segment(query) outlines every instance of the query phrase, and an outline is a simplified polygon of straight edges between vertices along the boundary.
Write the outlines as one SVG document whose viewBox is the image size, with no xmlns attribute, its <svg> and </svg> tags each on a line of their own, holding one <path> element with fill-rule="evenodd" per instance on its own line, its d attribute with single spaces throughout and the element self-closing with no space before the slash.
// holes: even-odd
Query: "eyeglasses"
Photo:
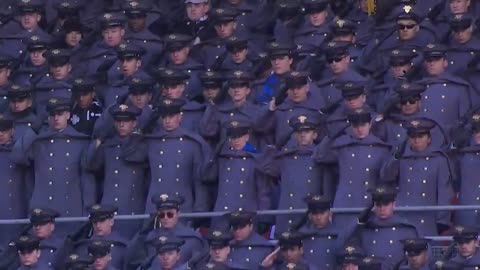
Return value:
<svg viewBox="0 0 480 270">
<path fill-rule="evenodd" d="M 159 216 L 160 219 L 166 219 L 164 218 L 171 219 L 175 216 L 175 213 L 173 212 L 160 212 L 158 216 Z"/>
<path fill-rule="evenodd" d="M 409 104 L 412 105 L 419 101 L 419 99 L 417 98 L 413 98 L 409 99 L 403 100 L 400 101 L 401 105 L 405 105 Z"/>
<path fill-rule="evenodd" d="M 417 24 L 397 24 L 398 29 L 401 30 L 413 29 Z"/>
<path fill-rule="evenodd" d="M 327 63 L 331 64 L 335 62 L 336 63 L 337 63 L 343 60 L 344 56 L 340 57 L 332 58 L 328 58 L 327 60 Z"/>
</svg>

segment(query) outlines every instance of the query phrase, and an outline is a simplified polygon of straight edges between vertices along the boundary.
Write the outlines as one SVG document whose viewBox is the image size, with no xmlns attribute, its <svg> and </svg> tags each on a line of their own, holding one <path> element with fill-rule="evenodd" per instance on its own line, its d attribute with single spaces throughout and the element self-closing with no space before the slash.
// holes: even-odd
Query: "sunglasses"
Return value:
<svg viewBox="0 0 480 270">
<path fill-rule="evenodd" d="M 416 98 L 414 98 L 410 99 L 402 100 L 400 101 L 401 105 L 405 105 L 409 104 L 412 105 L 418 102 L 420 100 Z"/>
<path fill-rule="evenodd" d="M 332 58 L 327 59 L 327 63 L 331 64 L 335 62 L 336 63 L 337 63 L 343 60 L 344 56 L 340 57 Z"/>
<path fill-rule="evenodd" d="M 402 30 L 413 29 L 417 24 L 399 24 L 397 25 L 398 29 Z"/>
<path fill-rule="evenodd" d="M 175 213 L 173 212 L 160 212 L 158 216 L 159 216 L 160 219 L 166 219 L 164 218 L 171 219 L 175 216 Z"/>
</svg>

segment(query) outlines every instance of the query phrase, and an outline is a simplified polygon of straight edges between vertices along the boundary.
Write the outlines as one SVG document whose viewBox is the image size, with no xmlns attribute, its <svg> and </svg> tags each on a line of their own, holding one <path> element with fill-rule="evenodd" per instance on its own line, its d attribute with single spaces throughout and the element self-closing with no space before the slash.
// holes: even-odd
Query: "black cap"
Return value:
<svg viewBox="0 0 480 270">
<path fill-rule="evenodd" d="M 130 79 L 128 83 L 129 89 L 130 90 L 128 90 L 130 94 L 144 94 L 148 92 L 153 92 L 154 85 L 154 81 L 150 79 L 143 78 L 137 77 L 139 76 L 134 76 L 134 77 Z"/>
<path fill-rule="evenodd" d="M 435 127 L 435 122 L 429 119 L 425 118 L 415 118 L 417 119 L 413 119 L 407 123 L 406 122 L 405 128 L 407 131 L 408 136 L 412 136 L 425 134 L 429 134 L 431 129 Z"/>
<path fill-rule="evenodd" d="M 185 104 L 185 100 L 179 99 L 164 99 L 159 102 L 158 107 L 160 117 L 162 117 L 174 115 L 182 113 L 183 109 L 182 109 Z"/>
<path fill-rule="evenodd" d="M 209 262 L 203 265 L 200 265 L 198 269 L 201 270 L 231 270 L 234 268 L 231 268 L 226 265 L 222 263 L 214 262 Z"/>
<path fill-rule="evenodd" d="M 233 238 L 233 237 L 232 233 L 227 231 L 228 232 L 217 230 L 210 230 L 207 235 L 206 238 L 210 247 L 217 248 L 221 248 L 225 247 L 230 246 L 230 242 Z"/>
<path fill-rule="evenodd" d="M 68 0 L 64 0 L 64 1 L 56 3 L 54 7 L 57 9 L 59 17 L 64 18 L 78 17 L 79 13 L 82 8 L 82 6 L 77 2 L 79 1 Z"/>
<path fill-rule="evenodd" d="M 176 51 L 182 49 L 191 45 L 194 38 L 192 36 L 178 33 L 173 33 L 164 37 L 164 40 L 166 44 L 166 50 L 169 51 Z"/>
<path fill-rule="evenodd" d="M 327 59 L 332 59 L 349 55 L 349 49 L 352 44 L 350 42 L 342 41 L 330 41 L 332 42 L 328 42 L 324 49 L 325 53 Z"/>
<path fill-rule="evenodd" d="M 359 265 L 362 259 L 365 257 L 364 252 L 361 248 L 355 245 L 346 245 L 341 251 L 337 253 L 337 262 L 339 265 L 352 263 L 351 264 Z"/>
<path fill-rule="evenodd" d="M 304 86 L 308 84 L 309 78 L 307 73 L 305 72 L 291 71 L 286 74 L 286 78 L 285 82 L 287 90 L 288 89 L 293 89 L 295 88 Z"/>
<path fill-rule="evenodd" d="M 63 66 L 69 63 L 70 59 L 71 52 L 67 49 L 56 48 L 50 50 L 45 53 L 45 57 L 46 57 L 49 64 L 51 66 L 57 67 L 58 66 Z"/>
<path fill-rule="evenodd" d="M 76 254 L 78 253 L 73 253 L 68 256 L 65 262 L 65 266 L 67 270 L 86 270 L 91 268 L 89 268 L 94 262 L 94 258 L 90 256 L 86 255 Z"/>
<path fill-rule="evenodd" d="M 392 187 L 389 185 L 384 184 L 380 184 L 372 191 L 371 192 L 372 200 L 376 203 L 389 203 L 395 201 L 397 193 L 396 189 Z"/>
<path fill-rule="evenodd" d="M 473 134 L 480 132 L 480 114 L 474 114 L 472 117 L 471 128 Z"/>
<path fill-rule="evenodd" d="M 383 261 L 381 259 L 373 257 L 365 257 L 360 261 L 358 266 L 358 270 L 382 270 Z"/>
<path fill-rule="evenodd" d="M 332 200 L 331 199 L 321 195 L 311 195 L 304 198 L 304 200 L 307 204 L 308 208 L 308 212 L 315 213 L 319 213 L 324 212 L 331 209 L 332 204 Z"/>
<path fill-rule="evenodd" d="M 251 131 L 251 123 L 247 121 L 241 120 L 234 120 L 225 123 L 227 136 L 230 138 L 238 138 L 243 136 L 247 134 Z"/>
<path fill-rule="evenodd" d="M 7 91 L 7 96 L 9 100 L 10 101 L 23 100 L 27 98 L 30 98 L 33 92 L 33 90 L 31 86 L 25 85 L 23 85 L 11 84 Z"/>
<path fill-rule="evenodd" d="M 454 14 L 450 21 L 450 28 L 455 32 L 463 31 L 465 30 L 474 24 L 474 18 L 470 15 L 466 13 L 464 14 Z"/>
<path fill-rule="evenodd" d="M 116 13 L 106 13 L 101 17 L 100 21 L 102 29 L 104 29 L 112 27 L 124 27 L 125 25 L 126 20 L 124 16 L 120 14 Z"/>
<path fill-rule="evenodd" d="M 228 214 L 227 215 L 229 221 L 229 225 L 233 228 L 241 228 L 247 225 L 252 224 L 256 214 L 255 212 L 245 211 L 235 211 L 237 212 L 232 212 Z"/>
<path fill-rule="evenodd" d="M 395 89 L 396 93 L 400 96 L 400 100 L 408 100 L 412 98 L 421 98 L 421 94 L 427 89 L 424 85 L 418 84 L 413 83 L 403 82 Z"/>
<path fill-rule="evenodd" d="M 151 7 L 146 4 L 145 1 L 129 1 L 125 3 L 124 3 L 122 7 L 128 19 L 144 18 L 148 15 L 147 14 L 148 11 Z"/>
<path fill-rule="evenodd" d="M 250 72 L 238 70 L 236 70 L 228 73 L 226 77 L 229 87 L 241 86 L 250 85 L 250 83 L 253 79 L 254 78 L 252 74 Z"/>
<path fill-rule="evenodd" d="M 447 47 L 441 44 L 435 44 L 429 43 L 423 49 L 423 55 L 425 59 L 436 58 L 441 58 L 445 57 L 447 51 Z"/>
<path fill-rule="evenodd" d="M 1 113 L 0 114 L 0 131 L 7 131 L 13 128 L 14 124 L 13 118 L 11 116 Z"/>
<path fill-rule="evenodd" d="M 303 245 L 303 239 L 305 239 L 305 235 L 299 232 L 289 231 L 281 233 L 278 237 L 279 243 L 280 248 L 283 250 L 287 250 L 294 247 L 302 247 Z"/>
<path fill-rule="evenodd" d="M 64 23 L 62 27 L 65 33 L 76 32 L 84 33 L 86 30 L 86 28 L 79 20 L 75 19 L 67 19 Z"/>
<path fill-rule="evenodd" d="M 248 40 L 245 38 L 240 37 L 236 36 L 232 36 L 228 38 L 227 37 L 225 45 L 227 50 L 232 53 L 240 51 L 248 48 Z"/>
<path fill-rule="evenodd" d="M 343 82 L 336 85 L 336 88 L 340 89 L 342 97 L 346 99 L 349 98 L 355 98 L 361 95 L 366 93 L 364 84 L 360 82 Z"/>
<path fill-rule="evenodd" d="M 94 92 L 95 90 L 95 84 L 96 84 L 95 80 L 88 78 L 77 78 L 72 81 L 72 91 L 75 93 L 87 93 Z"/>
<path fill-rule="evenodd" d="M 203 71 L 198 74 L 199 78 L 203 87 L 206 88 L 221 88 L 223 83 L 223 77 L 219 72 L 211 71 Z"/>
<path fill-rule="evenodd" d="M 399 48 L 400 49 L 395 49 L 390 52 L 389 59 L 389 63 L 391 66 L 400 65 L 404 65 L 412 63 L 412 61 L 418 54 L 411 49 Z"/>
<path fill-rule="evenodd" d="M 402 245 L 403 243 L 403 248 L 407 256 L 417 256 L 423 252 L 428 250 L 428 239 L 422 238 L 415 238 L 411 239 L 407 239 L 401 240 Z"/>
<path fill-rule="evenodd" d="M 156 205 L 157 210 L 175 209 L 179 209 L 180 207 L 184 202 L 185 201 L 183 197 L 178 195 L 172 194 L 158 194 L 160 195 L 155 195 L 151 197 L 151 202 Z"/>
<path fill-rule="evenodd" d="M 155 71 L 155 74 L 158 79 L 163 85 L 163 86 L 174 85 L 184 84 L 190 77 L 188 74 L 180 70 L 174 69 L 162 68 L 160 68 Z"/>
<path fill-rule="evenodd" d="M 300 14 L 301 9 L 300 5 L 300 1 L 296 0 L 279 0 L 275 3 L 277 10 L 278 8 L 278 18 L 283 21 L 290 19 Z"/>
<path fill-rule="evenodd" d="M 269 42 L 267 49 L 269 57 L 284 56 L 292 56 L 296 48 L 293 44 L 287 43 L 275 42 L 271 42 L 270 44 Z"/>
<path fill-rule="evenodd" d="M 108 241 L 102 240 L 93 240 L 88 246 L 88 254 L 94 258 L 101 258 L 106 256 L 111 253 L 111 247 L 112 243 Z"/>
<path fill-rule="evenodd" d="M 478 238 L 478 234 L 479 234 L 477 229 L 470 227 L 462 226 L 458 225 L 453 228 L 453 240 L 459 243 L 464 243 L 469 242 L 473 240 L 477 240 Z"/>
<path fill-rule="evenodd" d="M 449 261 L 438 260 L 431 264 L 431 269 L 436 270 L 460 270 L 464 269 L 462 264 L 459 264 Z"/>
<path fill-rule="evenodd" d="M 316 130 L 319 125 L 318 121 L 315 118 L 307 116 L 308 115 L 301 115 L 293 116 L 289 121 L 289 125 L 292 127 L 295 132 L 309 130 Z"/>
<path fill-rule="evenodd" d="M 331 25 L 331 29 L 334 36 L 341 36 L 355 33 L 356 27 L 355 23 L 349 20 L 342 19 L 338 19 Z"/>
<path fill-rule="evenodd" d="M 210 13 L 211 18 L 212 16 L 212 21 L 216 24 L 225 23 L 235 21 L 236 17 L 239 15 L 236 9 L 225 7 L 224 8 L 220 8 L 212 9 Z"/>
<path fill-rule="evenodd" d="M 48 223 L 52 223 L 55 222 L 55 219 L 60 216 L 60 213 L 52 209 L 46 208 L 35 208 L 31 210 L 30 215 L 30 221 L 33 226 L 37 226 L 44 225 Z"/>
<path fill-rule="evenodd" d="M 58 112 L 69 111 L 71 111 L 71 100 L 66 98 L 60 97 L 56 98 L 56 97 L 49 99 L 46 107 L 47 111 L 50 115 L 52 115 Z"/>
<path fill-rule="evenodd" d="M 347 118 L 351 125 L 357 125 L 366 123 L 370 123 L 372 118 L 371 111 L 366 107 L 358 109 L 347 111 Z"/>
<path fill-rule="evenodd" d="M 32 252 L 32 251 L 40 249 L 40 239 L 33 236 L 26 235 L 22 235 L 15 243 L 16 250 L 23 253 L 24 252 Z"/>
<path fill-rule="evenodd" d="M 145 53 L 146 52 L 144 48 L 137 45 L 133 43 L 127 42 L 129 43 L 125 42 L 119 45 L 116 49 L 118 58 L 122 60 L 127 59 L 133 58 L 140 59 Z"/>
<path fill-rule="evenodd" d="M 115 121 L 123 121 L 136 120 L 137 118 L 141 113 L 141 109 L 138 108 L 134 106 L 129 106 L 125 104 L 116 104 L 109 108 L 109 112 Z"/>
<path fill-rule="evenodd" d="M 158 253 L 162 253 L 173 250 L 179 250 L 181 246 L 185 243 L 185 240 L 176 237 L 175 235 L 167 233 L 162 233 L 156 238 L 151 241 L 151 244 L 156 248 L 157 252 Z"/>
<path fill-rule="evenodd" d="M 303 6 L 307 14 L 320 12 L 325 10 L 326 9 L 327 9 L 329 2 L 328 0 L 303 0 Z"/>
<path fill-rule="evenodd" d="M 118 207 L 111 205 L 100 204 L 96 204 L 88 208 L 89 215 L 89 219 L 93 222 L 97 222 L 106 220 L 107 219 L 113 219 L 115 215 L 118 210 Z"/>
<path fill-rule="evenodd" d="M 14 60 L 10 57 L 6 55 L 2 54 L 0 54 L 0 68 L 2 68 L 9 67 L 10 65 L 13 61 Z"/>
<path fill-rule="evenodd" d="M 19 0 L 17 4 L 17 10 L 20 14 L 31 13 L 39 13 L 43 11 L 43 2 L 40 0 Z"/>
<path fill-rule="evenodd" d="M 400 20 L 413 20 L 418 23 L 421 19 L 421 18 L 418 13 L 415 9 L 415 7 L 410 5 L 407 5 L 403 6 L 402 10 L 397 16 L 397 21 Z"/>
<path fill-rule="evenodd" d="M 25 43 L 29 44 L 27 46 L 27 50 L 30 51 L 47 50 L 51 42 L 51 41 L 49 38 L 42 35 L 39 36 L 35 35 L 34 35 L 25 40 Z"/>
</svg>

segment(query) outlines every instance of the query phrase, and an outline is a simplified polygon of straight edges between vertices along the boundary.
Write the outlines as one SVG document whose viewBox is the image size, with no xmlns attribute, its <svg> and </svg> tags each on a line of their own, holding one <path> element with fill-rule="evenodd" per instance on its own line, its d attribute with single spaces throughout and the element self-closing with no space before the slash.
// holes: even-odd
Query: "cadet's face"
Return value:
<svg viewBox="0 0 480 270">
<path fill-rule="evenodd" d="M 424 66 L 427 72 L 430 76 L 437 76 L 443 73 L 447 67 L 448 65 L 448 61 L 447 61 L 443 58 L 433 58 L 431 59 L 426 59 L 424 62 Z"/>
<path fill-rule="evenodd" d="M 307 99 L 307 94 L 308 96 L 309 89 L 308 85 L 304 85 L 302 86 L 290 89 L 287 90 L 287 95 L 290 100 L 296 103 L 299 103 Z"/>
<path fill-rule="evenodd" d="M 328 13 L 325 9 L 324 11 L 312 13 L 308 14 L 308 19 L 309 17 L 310 23 L 314 26 L 320 26 L 324 24 L 328 15 Z"/>
<path fill-rule="evenodd" d="M 175 250 L 169 250 L 171 251 L 166 251 L 161 253 L 158 255 L 160 259 L 160 264 L 162 268 L 163 269 L 173 269 L 180 257 L 179 251 Z"/>
<path fill-rule="evenodd" d="M 391 71 L 395 78 L 398 78 L 405 75 L 405 73 L 406 73 L 411 69 L 412 65 L 411 63 L 406 63 L 408 64 L 398 65 L 391 66 Z"/>
<path fill-rule="evenodd" d="M 229 138 L 229 143 L 231 148 L 238 151 L 242 150 L 245 146 L 249 139 L 249 135 L 248 134 L 235 138 Z"/>
<path fill-rule="evenodd" d="M 303 247 L 293 247 L 286 250 L 282 250 L 282 255 L 288 263 L 297 263 L 301 261 L 303 254 Z"/>
<path fill-rule="evenodd" d="M 327 226 L 330 222 L 331 216 L 331 212 L 328 210 L 321 212 L 309 213 L 309 219 L 312 224 L 316 227 L 319 228 L 323 228 Z"/>
<path fill-rule="evenodd" d="M 71 65 L 69 64 L 65 64 L 67 65 L 57 66 L 50 66 L 50 72 L 55 80 L 62 80 L 66 78 L 69 74 L 71 70 Z"/>
<path fill-rule="evenodd" d="M 245 86 L 234 86 L 230 88 L 228 92 L 233 102 L 237 103 L 238 102 L 242 102 L 246 100 L 251 91 L 249 87 Z"/>
<path fill-rule="evenodd" d="M 414 256 L 407 256 L 408 264 L 409 265 L 411 269 L 420 269 L 424 267 L 427 264 L 428 260 L 428 256 L 426 251 L 424 251 L 419 254 L 420 255 Z"/>
<path fill-rule="evenodd" d="M 203 91 L 203 95 L 205 99 L 206 100 L 210 102 L 214 100 L 219 94 L 220 92 L 220 88 L 205 88 Z"/>
<path fill-rule="evenodd" d="M 50 237 L 53 233 L 55 229 L 55 224 L 50 222 L 50 223 L 45 224 L 41 225 L 37 225 L 33 226 L 33 235 L 38 238 L 42 239 L 46 239 Z"/>
<path fill-rule="evenodd" d="M 190 49 L 188 48 L 190 47 L 186 47 L 170 52 L 170 60 L 173 64 L 178 65 L 184 64 L 187 61 Z"/>
<path fill-rule="evenodd" d="M 149 103 L 151 101 L 151 97 L 152 97 L 151 93 L 147 92 L 147 93 L 130 95 L 130 99 L 135 107 L 142 109 L 145 108 Z"/>
<path fill-rule="evenodd" d="M 178 224 L 179 214 L 179 213 L 177 209 L 165 209 L 163 210 L 159 210 L 157 214 L 158 214 L 159 219 L 160 219 L 161 226 L 168 229 L 173 228 Z"/>
<path fill-rule="evenodd" d="M 37 13 L 33 12 L 28 12 L 30 13 L 26 13 L 20 16 L 20 22 L 22 26 L 25 30 L 31 30 L 37 27 L 41 19 L 41 15 Z"/>
<path fill-rule="evenodd" d="M 329 62 L 329 67 L 333 74 L 338 75 L 336 74 L 340 74 L 346 71 L 348 68 L 350 60 L 350 56 L 346 56 L 338 59 L 333 59 L 335 60 L 330 63 Z"/>
<path fill-rule="evenodd" d="M 412 149 L 413 150 L 419 152 L 424 150 L 427 148 L 431 141 L 431 137 L 427 134 L 420 134 L 418 135 L 409 137 L 409 142 Z"/>
<path fill-rule="evenodd" d="M 11 141 L 11 137 L 12 138 L 14 133 L 14 129 L 13 128 L 8 130 L 2 131 L 0 131 L 0 144 L 5 144 Z"/>
<path fill-rule="evenodd" d="M 419 99 L 417 98 L 412 98 L 408 100 L 401 101 L 401 110 L 402 114 L 407 115 L 411 115 L 416 113 L 420 111 L 420 105 L 421 103 Z"/>
<path fill-rule="evenodd" d="M 210 251 L 210 256 L 211 256 L 213 261 L 216 262 L 221 263 L 225 263 L 227 260 L 228 256 L 230 253 L 230 247 L 226 246 L 228 247 L 216 248 L 211 248 Z"/>
<path fill-rule="evenodd" d="M 105 236 L 109 235 L 112 231 L 112 230 L 114 223 L 114 219 L 110 218 L 109 219 L 101 220 L 93 222 L 93 226 L 94 232 L 96 236 Z"/>
<path fill-rule="evenodd" d="M 94 264 L 93 266 L 94 270 L 103 270 L 107 269 L 107 267 L 112 258 L 110 254 L 108 255 L 103 257 L 95 258 Z"/>
<path fill-rule="evenodd" d="M 251 224 L 249 224 L 243 227 L 234 228 L 233 233 L 234 239 L 237 241 L 241 241 L 247 239 L 251 234 L 253 230 L 253 225 Z"/>
<path fill-rule="evenodd" d="M 40 256 L 40 250 L 35 250 L 33 251 L 26 251 L 22 253 L 23 252 L 18 252 L 20 259 L 21 264 L 25 266 L 32 266 L 36 264 L 37 263 Z"/>
<path fill-rule="evenodd" d="M 9 78 L 10 74 L 10 69 L 6 67 L 0 69 L 0 86 L 2 86 L 8 83 Z"/>
<path fill-rule="evenodd" d="M 417 23 L 413 20 L 399 20 L 397 21 L 397 25 L 399 28 L 399 36 L 400 40 L 410 40 L 414 38 L 416 34 L 419 30 L 419 27 Z"/>
<path fill-rule="evenodd" d="M 236 51 L 232 53 L 231 52 L 231 57 L 234 63 L 238 64 L 242 63 L 246 60 L 248 52 L 248 49 L 241 49 L 243 50 Z"/>
<path fill-rule="evenodd" d="M 128 25 L 130 29 L 134 32 L 139 32 L 145 29 L 146 23 L 146 18 L 134 18 L 128 20 Z"/>
<path fill-rule="evenodd" d="M 458 253 L 463 257 L 469 257 L 474 255 L 477 249 L 479 242 L 478 240 L 471 240 L 471 241 L 464 243 L 457 243 L 457 245 Z"/>
<path fill-rule="evenodd" d="M 317 132 L 313 130 L 305 130 L 301 131 L 295 132 L 295 137 L 297 141 L 300 146 L 305 146 L 312 145 L 317 137 Z"/>
<path fill-rule="evenodd" d="M 31 107 L 32 105 L 32 100 L 29 98 L 26 98 L 22 99 L 17 99 L 13 101 L 10 102 L 9 105 L 10 110 L 15 113 L 22 112 Z"/>
<path fill-rule="evenodd" d="M 70 118 L 70 112 L 64 111 L 60 112 L 56 112 L 55 114 L 51 115 L 48 117 L 50 126 L 54 129 L 57 130 L 61 130 L 67 127 L 68 123 L 68 121 Z"/>
<path fill-rule="evenodd" d="M 83 109 L 85 109 L 91 106 L 94 100 L 96 94 L 94 93 L 96 92 L 88 92 L 86 93 L 81 93 L 78 98 L 78 106 Z"/>
<path fill-rule="evenodd" d="M 140 60 L 136 58 L 127 58 L 122 60 L 122 64 L 121 64 L 123 76 L 128 77 L 132 76 L 140 67 L 141 65 L 141 60 Z"/>
<path fill-rule="evenodd" d="M 344 270 L 358 270 L 358 266 L 354 264 L 349 263 L 347 264 L 343 264 L 341 269 Z"/>
<path fill-rule="evenodd" d="M 233 35 L 234 32 L 236 28 L 236 23 L 234 22 L 223 22 L 221 23 L 215 24 L 214 28 L 215 28 L 218 37 L 220 37 L 221 39 L 225 39 Z"/>
<path fill-rule="evenodd" d="M 366 101 L 366 95 L 363 95 L 363 94 L 356 97 L 351 97 L 345 98 L 345 103 L 348 109 L 353 110 L 362 108 Z"/>
<path fill-rule="evenodd" d="M 352 125 L 352 129 L 354 137 L 361 139 L 366 138 L 370 133 L 371 123 L 361 123 L 363 124 L 356 125 Z"/>
<path fill-rule="evenodd" d="M 185 84 L 178 84 L 176 85 L 168 85 L 163 88 L 163 92 L 162 90 L 164 96 L 171 99 L 177 99 L 182 98 L 185 88 Z"/>
<path fill-rule="evenodd" d="M 117 46 L 122 42 L 125 31 L 123 28 L 116 26 L 118 27 L 109 27 L 102 31 L 102 34 L 104 42 L 110 47 L 115 47 Z"/>
<path fill-rule="evenodd" d="M 473 33 L 473 26 L 470 26 L 470 27 L 462 31 L 459 31 L 453 32 L 453 36 L 456 41 L 461 44 L 464 44 L 471 40 Z"/>
<path fill-rule="evenodd" d="M 177 114 L 173 115 L 165 116 L 162 118 L 162 123 L 165 130 L 170 131 L 172 131 L 178 128 L 179 127 L 181 122 L 182 116 L 181 114 Z"/>
<path fill-rule="evenodd" d="M 188 18 L 192 21 L 198 21 L 198 20 L 206 15 L 209 9 L 209 7 L 208 3 L 187 3 L 186 6 L 187 14 Z"/>
<path fill-rule="evenodd" d="M 120 137 L 125 137 L 131 134 L 134 130 L 137 124 L 135 120 L 124 120 L 120 121 L 114 121 L 115 128 L 117 132 Z"/>
<path fill-rule="evenodd" d="M 65 42 L 68 46 L 73 47 L 77 47 L 82 39 L 82 36 L 81 32 L 74 31 L 70 31 L 72 32 L 67 33 L 65 37 Z"/>
<path fill-rule="evenodd" d="M 359 0 L 359 5 L 361 10 L 366 13 L 368 12 L 368 0 Z"/>
<path fill-rule="evenodd" d="M 36 51 L 32 51 L 29 53 L 31 62 L 35 66 L 40 66 L 46 63 L 47 59 L 43 56 L 46 51 L 47 50 L 34 50 Z"/>
<path fill-rule="evenodd" d="M 293 58 L 291 58 L 288 56 L 274 56 L 276 57 L 272 57 L 270 61 L 272 66 L 273 72 L 276 74 L 280 75 L 290 71 L 292 63 L 293 63 Z"/>
<path fill-rule="evenodd" d="M 378 203 L 376 202 L 373 210 L 376 216 L 380 219 L 387 219 L 393 216 L 395 204 L 394 202 L 384 203 Z"/>
<path fill-rule="evenodd" d="M 450 0 L 449 6 L 451 13 L 455 14 L 459 14 L 468 12 L 468 8 L 470 5 L 470 0 Z"/>
<path fill-rule="evenodd" d="M 473 137 L 473 141 L 474 139 L 475 144 L 478 144 L 476 145 L 480 144 L 480 132 L 476 132 L 472 135 Z"/>
</svg>

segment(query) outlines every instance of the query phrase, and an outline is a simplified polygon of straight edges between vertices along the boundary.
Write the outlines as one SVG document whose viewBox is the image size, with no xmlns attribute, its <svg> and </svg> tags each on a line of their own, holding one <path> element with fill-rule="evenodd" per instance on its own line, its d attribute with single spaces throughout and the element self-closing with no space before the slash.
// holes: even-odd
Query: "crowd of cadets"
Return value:
<svg viewBox="0 0 480 270">
<path fill-rule="evenodd" d="M 479 205 L 480 199 L 480 42 L 477 29 L 479 10 L 474 0 L 378 0 L 373 14 L 372 1 L 362 0 L 150 0 L 1 0 L 0 11 L 0 219 L 30 219 L 30 225 L 0 224 L 0 269 L 93 269 L 97 270 L 132 269 L 313 269 L 480 269 L 478 210 L 394 213 L 395 206 Z M 453 235 L 455 239 L 441 261 L 436 261 L 426 236 Z M 179 219 L 179 213 L 204 212 L 226 212 L 210 219 Z M 258 210 L 289 210 L 308 209 L 307 213 L 274 216 L 254 215 Z M 85 224 L 56 222 L 56 217 L 89 217 Z M 366 208 L 361 214 L 341 213 L 333 215 L 329 208 Z M 151 215 L 147 220 L 115 220 L 114 215 Z"/>
</svg>

